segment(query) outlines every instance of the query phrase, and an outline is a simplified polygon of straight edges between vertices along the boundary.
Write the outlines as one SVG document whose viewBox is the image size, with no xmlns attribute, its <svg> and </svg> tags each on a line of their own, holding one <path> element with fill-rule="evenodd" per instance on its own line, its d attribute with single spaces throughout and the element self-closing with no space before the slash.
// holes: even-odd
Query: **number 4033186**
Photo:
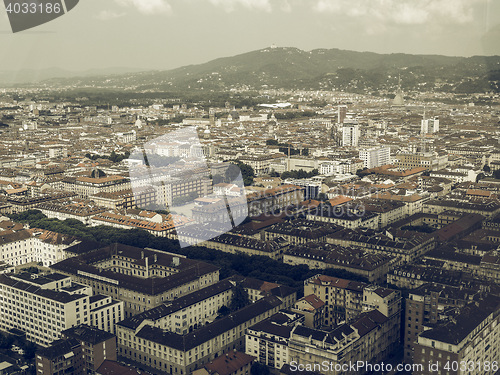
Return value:
<svg viewBox="0 0 500 375">
<path fill-rule="evenodd" d="M 12 1 L 7 4 L 6 8 L 6 12 L 10 14 L 12 13 L 17 14 L 56 14 L 64 12 L 59 2 L 52 3 L 50 2 L 46 2 L 42 3 L 38 2 L 12 2 Z"/>
</svg>

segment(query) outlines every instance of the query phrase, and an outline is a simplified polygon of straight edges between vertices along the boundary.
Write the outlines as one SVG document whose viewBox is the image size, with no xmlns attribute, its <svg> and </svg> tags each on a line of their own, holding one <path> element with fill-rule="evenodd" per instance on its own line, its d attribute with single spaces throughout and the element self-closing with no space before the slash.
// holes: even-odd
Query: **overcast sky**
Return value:
<svg viewBox="0 0 500 375">
<path fill-rule="evenodd" d="M 93 68 L 126 67 L 145 69 L 166 69 L 205 62 L 219 57 L 230 56 L 270 46 L 291 46 L 306 50 L 318 48 L 335 48 L 386 53 L 442 54 L 467 56 L 474 55 L 500 55 L 500 0 L 80 0 L 79 5 L 66 15 L 51 22 L 28 31 L 12 34 L 4 8 L 0 3 L 0 70 L 58 67 L 78 71 Z"/>
</svg>

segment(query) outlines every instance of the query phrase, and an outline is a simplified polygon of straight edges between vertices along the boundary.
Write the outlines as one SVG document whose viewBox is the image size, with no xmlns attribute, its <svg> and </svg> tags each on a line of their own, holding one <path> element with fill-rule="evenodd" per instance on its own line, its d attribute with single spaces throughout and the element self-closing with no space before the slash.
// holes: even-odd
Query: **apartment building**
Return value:
<svg viewBox="0 0 500 375">
<path fill-rule="evenodd" d="M 364 374 L 370 371 L 368 366 L 360 365 L 368 363 L 376 364 L 382 362 L 398 344 L 399 335 L 394 335 L 389 319 L 377 310 L 372 310 L 361 315 L 349 324 L 342 324 L 330 331 L 317 330 L 298 325 L 292 329 L 288 345 L 289 357 L 289 364 L 295 367 L 299 364 L 309 371 L 315 371 L 325 374 L 339 375 L 344 374 Z M 353 371 L 349 365 L 356 364 L 357 368 Z"/>
<path fill-rule="evenodd" d="M 293 185 L 283 185 L 273 189 L 255 190 L 247 193 L 248 211 L 249 216 L 253 216 L 280 211 L 289 206 L 295 206 L 304 201 L 304 194 L 305 188 Z"/>
<path fill-rule="evenodd" d="M 229 306 L 236 282 L 226 279 L 185 296 L 181 297 L 139 314 L 128 318 L 122 321 L 120 325 L 127 328 L 137 330 L 146 320 L 149 325 L 180 334 L 186 334 L 206 324 L 214 321 L 218 314 L 218 310 L 223 306 Z"/>
<path fill-rule="evenodd" d="M 392 200 L 385 200 L 373 198 L 364 198 L 353 202 L 353 204 L 357 204 L 358 206 L 363 208 L 366 212 L 370 212 L 378 216 L 378 225 L 377 229 L 381 229 L 407 216 L 408 214 L 408 210 L 406 205 L 404 202 Z"/>
<path fill-rule="evenodd" d="M 379 233 L 372 231 L 344 229 L 328 236 L 328 243 L 344 246 L 363 248 L 371 252 L 384 254 L 398 259 L 397 263 L 407 263 L 415 260 L 436 247 L 436 239 L 432 234 L 413 232 L 408 233 L 405 231 L 394 229 L 389 230 L 384 233 Z"/>
<path fill-rule="evenodd" d="M 84 367 L 86 371 L 86 374 L 95 374 L 96 371 L 102 364 L 106 360 L 117 361 L 117 346 L 116 337 L 114 334 L 86 325 L 80 325 L 66 330 L 62 332 L 63 339 L 68 340 L 77 340 L 80 344 L 82 348 Z"/>
<path fill-rule="evenodd" d="M 42 375 L 61 375 L 65 374 L 80 375 L 87 374 L 84 359 L 83 348 L 79 340 L 73 339 L 65 339 L 53 342 L 51 346 L 40 350 L 36 354 L 36 373 Z"/>
<path fill-rule="evenodd" d="M 240 253 L 252 256 L 266 256 L 275 260 L 282 261 L 284 252 L 289 248 L 289 243 L 283 238 L 276 238 L 272 240 L 262 240 L 226 233 L 219 236 L 199 244 L 208 248 L 235 254 Z"/>
<path fill-rule="evenodd" d="M 183 335 L 150 325 L 146 322 L 136 329 L 132 329 L 122 324 L 117 324 L 119 355 L 150 367 L 161 373 L 187 375 L 200 368 L 207 363 L 233 349 L 240 351 L 244 348 L 244 340 L 245 330 L 252 325 L 269 317 L 278 311 L 283 303 L 278 297 L 266 297 L 227 316 Z"/>
<path fill-rule="evenodd" d="M 323 326 L 334 326 L 339 323 L 344 321 L 351 322 L 362 310 L 362 304 L 363 290 L 369 284 L 348 280 L 322 275 L 317 275 L 304 281 L 304 295 L 314 294 L 326 304 Z"/>
<path fill-rule="evenodd" d="M 0 297 L 2 302 L 0 324 L 0 329 L 6 331 L 12 328 L 16 328 L 26 333 L 27 339 L 45 347 L 61 337 L 61 331 L 80 324 L 92 324 L 103 331 L 114 332 L 114 325 L 123 318 L 123 303 L 101 295 L 93 295 L 90 287 L 72 282 L 71 278 L 57 273 L 42 275 L 27 273 L 20 273 L 16 274 L 0 274 Z"/>
<path fill-rule="evenodd" d="M 395 290 L 379 287 L 372 285 L 324 275 L 317 275 L 304 281 L 304 295 L 315 294 L 320 300 L 325 302 L 326 308 L 324 315 L 324 326 L 332 326 L 344 321 L 348 323 L 354 320 L 361 312 L 376 309 L 389 318 L 393 324 L 399 326 L 399 316 L 401 313 L 401 293 Z"/>
<path fill-rule="evenodd" d="M 299 313 L 294 313 L 283 310 L 258 323 L 251 326 L 246 330 L 245 339 L 245 352 L 250 355 L 255 356 L 257 361 L 272 368 L 279 369 L 290 362 L 289 355 L 289 349 L 288 347 L 291 333 L 294 327 L 304 321 L 304 316 Z"/>
<path fill-rule="evenodd" d="M 283 256 L 283 262 L 287 264 L 296 265 L 306 264 L 311 269 L 323 269 L 332 268 L 341 269 L 356 274 L 365 278 L 370 282 L 375 282 L 384 280 L 388 271 L 393 258 L 383 254 L 370 252 L 360 248 L 346 247 L 322 242 L 318 242 L 305 245 L 292 247 L 286 251 Z"/>
<path fill-rule="evenodd" d="M 219 279 L 219 269 L 212 265 L 202 262 L 185 258 L 179 255 L 151 249 L 143 249 L 121 244 L 113 244 L 105 247 L 99 244 L 90 244 L 86 253 L 65 260 L 50 266 L 56 271 L 71 277 L 76 282 L 91 286 L 95 294 L 103 294 L 124 302 L 125 317 L 132 316 L 160 305 L 165 302 L 191 293 L 204 287 L 217 283 Z"/>
<path fill-rule="evenodd" d="M 77 200 L 71 199 L 69 200 L 60 200 L 38 204 L 35 208 L 40 211 L 49 218 L 52 218 L 60 220 L 73 219 L 78 220 L 85 224 L 89 224 L 92 217 L 108 210 L 104 207 L 95 205 L 92 201 L 79 199 Z"/>
<path fill-rule="evenodd" d="M 435 324 L 419 334 L 414 352 L 414 364 L 423 364 L 420 374 L 424 375 L 449 373 L 450 375 L 469 374 L 478 375 L 498 371 L 498 360 L 500 356 L 498 345 L 500 337 L 500 299 L 492 296 L 483 300 L 470 303 L 450 314 L 449 318 Z M 465 368 L 460 365 L 464 363 L 470 365 Z M 433 367 L 427 365 L 430 363 L 437 364 Z M 470 366 L 471 362 L 474 366 Z"/>
<path fill-rule="evenodd" d="M 72 283 L 70 278 L 60 274 L 52 274 L 39 277 L 33 274 L 23 273 L 14 275 L 0 274 L 1 311 L 0 326 L 1 330 L 6 331 L 12 328 L 16 328 L 26 333 L 27 339 L 45 347 L 60 338 L 62 330 L 81 324 L 88 324 L 90 319 L 90 309 L 89 298 L 92 293 L 89 287 Z"/>
<path fill-rule="evenodd" d="M 423 213 L 438 214 L 444 211 L 456 211 L 464 213 L 473 213 L 482 215 L 488 218 L 492 218 L 500 213 L 500 201 L 492 199 L 474 200 L 458 200 L 449 198 L 451 199 L 429 200 L 423 206 Z"/>
<path fill-rule="evenodd" d="M 379 229 L 379 218 L 377 214 L 365 210 L 363 206 L 349 203 L 336 206 L 321 205 L 314 209 L 310 209 L 306 216 L 307 220 L 311 220 L 334 224 L 346 228 L 351 228 L 353 229 L 358 228 Z"/>
<path fill-rule="evenodd" d="M 14 231 L 10 230 L 0 232 L 0 250 L 1 260 L 6 263 L 11 265 L 16 266 L 32 262 L 43 263 L 43 266 L 47 267 L 66 258 L 67 256 L 64 250 L 69 247 L 80 242 L 77 238 L 45 230 L 37 229 L 22 229 Z"/>
<path fill-rule="evenodd" d="M 381 166 L 391 164 L 390 151 L 390 147 L 371 147 L 373 148 L 364 149 L 359 151 L 359 157 L 363 162 L 363 166 L 366 168 L 372 168 Z"/>
<path fill-rule="evenodd" d="M 32 229 L 31 231 L 33 235 L 31 251 L 34 255 L 33 261 L 43 264 L 44 267 L 48 267 L 68 257 L 68 255 L 65 251 L 67 248 L 75 245 L 81 241 L 78 238 L 46 230 Z"/>
<path fill-rule="evenodd" d="M 404 357 L 406 362 L 411 363 L 414 359 L 414 347 L 417 342 L 418 335 L 426 329 L 426 325 L 438 323 L 440 316 L 450 310 L 462 307 L 474 300 L 478 300 L 482 293 L 478 290 L 456 286 L 446 286 L 437 284 L 429 283 L 412 290 L 406 300 L 405 316 L 403 329 L 404 331 Z"/>
<path fill-rule="evenodd" d="M 147 186 L 135 188 L 132 192 L 132 189 L 113 192 L 101 192 L 89 197 L 96 205 L 112 209 L 122 209 L 145 208 L 156 204 L 157 202 L 156 190 L 152 187 L 145 187 Z"/>
<path fill-rule="evenodd" d="M 183 225 L 190 220 L 180 215 L 169 215 L 157 214 L 153 212 L 146 212 L 142 215 L 131 215 L 130 210 L 126 215 L 118 212 L 104 212 L 92 217 L 89 224 L 93 226 L 105 225 L 123 229 L 127 229 L 140 228 L 157 237 L 164 237 L 175 238 L 175 230 Z"/>
<path fill-rule="evenodd" d="M 110 193 L 131 189 L 130 180 L 127 178 L 117 175 L 101 176 L 101 174 L 96 174 L 92 177 L 67 177 L 62 180 L 61 184 L 64 191 L 75 193 L 82 198 L 86 198 L 103 192 Z"/>
<path fill-rule="evenodd" d="M 90 310 L 90 316 L 89 325 L 98 329 L 114 334 L 115 332 L 115 324 L 123 320 L 124 318 L 124 302 L 115 300 L 108 296 L 104 295 L 94 295 L 89 298 Z"/>
<path fill-rule="evenodd" d="M 395 157 L 396 161 L 396 165 L 399 169 L 404 170 L 422 167 L 428 170 L 438 170 L 443 168 L 447 166 L 448 162 L 448 154 L 440 154 L 436 152 L 399 152 Z"/>
<path fill-rule="evenodd" d="M 315 221 L 300 219 L 294 219 L 296 220 L 285 221 L 277 223 L 265 229 L 263 234 L 266 240 L 270 240 L 281 237 L 287 240 L 292 245 L 298 245 L 313 242 L 319 242 L 326 241 L 326 236 L 343 228 L 332 224 Z"/>
</svg>

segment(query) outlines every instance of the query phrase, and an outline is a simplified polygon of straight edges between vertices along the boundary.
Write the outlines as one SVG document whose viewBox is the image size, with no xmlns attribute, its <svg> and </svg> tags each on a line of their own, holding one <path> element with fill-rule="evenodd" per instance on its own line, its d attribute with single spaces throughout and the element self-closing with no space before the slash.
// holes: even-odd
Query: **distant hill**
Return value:
<svg viewBox="0 0 500 375">
<path fill-rule="evenodd" d="M 115 68 L 92 69 L 80 72 L 76 72 L 58 68 L 51 68 L 35 70 L 36 69 L 24 69 L 17 71 L 4 71 L 0 70 L 0 84 L 8 85 L 34 83 L 56 78 L 87 77 L 104 76 L 118 74 L 122 74 L 141 71 L 141 69 L 122 67 L 113 67 Z"/>
<path fill-rule="evenodd" d="M 259 89 L 263 88 L 328 89 L 344 90 L 354 92 L 393 91 L 398 82 L 398 76 L 401 76 L 403 90 L 431 90 L 462 93 L 500 91 L 500 56 L 453 57 L 434 55 L 384 54 L 333 49 L 318 49 L 306 52 L 296 48 L 267 48 L 260 50 L 246 53 L 231 57 L 220 58 L 203 64 L 186 66 L 172 70 L 119 74 L 103 77 L 89 77 L 53 79 L 43 82 L 50 85 L 64 85 L 112 87 L 126 87 L 141 90 L 166 91 L 205 90 L 223 91 L 233 88 Z"/>
</svg>

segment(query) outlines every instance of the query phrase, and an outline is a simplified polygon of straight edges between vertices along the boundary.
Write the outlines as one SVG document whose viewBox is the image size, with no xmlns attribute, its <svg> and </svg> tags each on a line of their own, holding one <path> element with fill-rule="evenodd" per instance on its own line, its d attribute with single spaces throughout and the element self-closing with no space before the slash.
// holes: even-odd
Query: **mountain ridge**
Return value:
<svg viewBox="0 0 500 375">
<path fill-rule="evenodd" d="M 270 47 L 227 57 L 222 57 L 200 64 L 194 64 L 167 70 L 153 70 L 101 76 L 54 78 L 41 82 L 50 86 L 70 85 L 88 87 L 126 88 L 139 90 L 168 91 L 199 90 L 218 91 L 232 89 L 243 89 L 253 90 L 265 88 L 303 89 L 312 90 L 347 90 L 355 92 L 368 92 L 394 89 L 400 76 L 405 90 L 415 90 L 434 89 L 439 91 L 460 93 L 493 91 L 499 93 L 500 75 L 500 56 L 475 56 L 467 57 L 435 55 L 415 55 L 400 53 L 384 54 L 336 49 L 316 49 L 309 51 L 304 51 L 294 47 Z"/>
</svg>

